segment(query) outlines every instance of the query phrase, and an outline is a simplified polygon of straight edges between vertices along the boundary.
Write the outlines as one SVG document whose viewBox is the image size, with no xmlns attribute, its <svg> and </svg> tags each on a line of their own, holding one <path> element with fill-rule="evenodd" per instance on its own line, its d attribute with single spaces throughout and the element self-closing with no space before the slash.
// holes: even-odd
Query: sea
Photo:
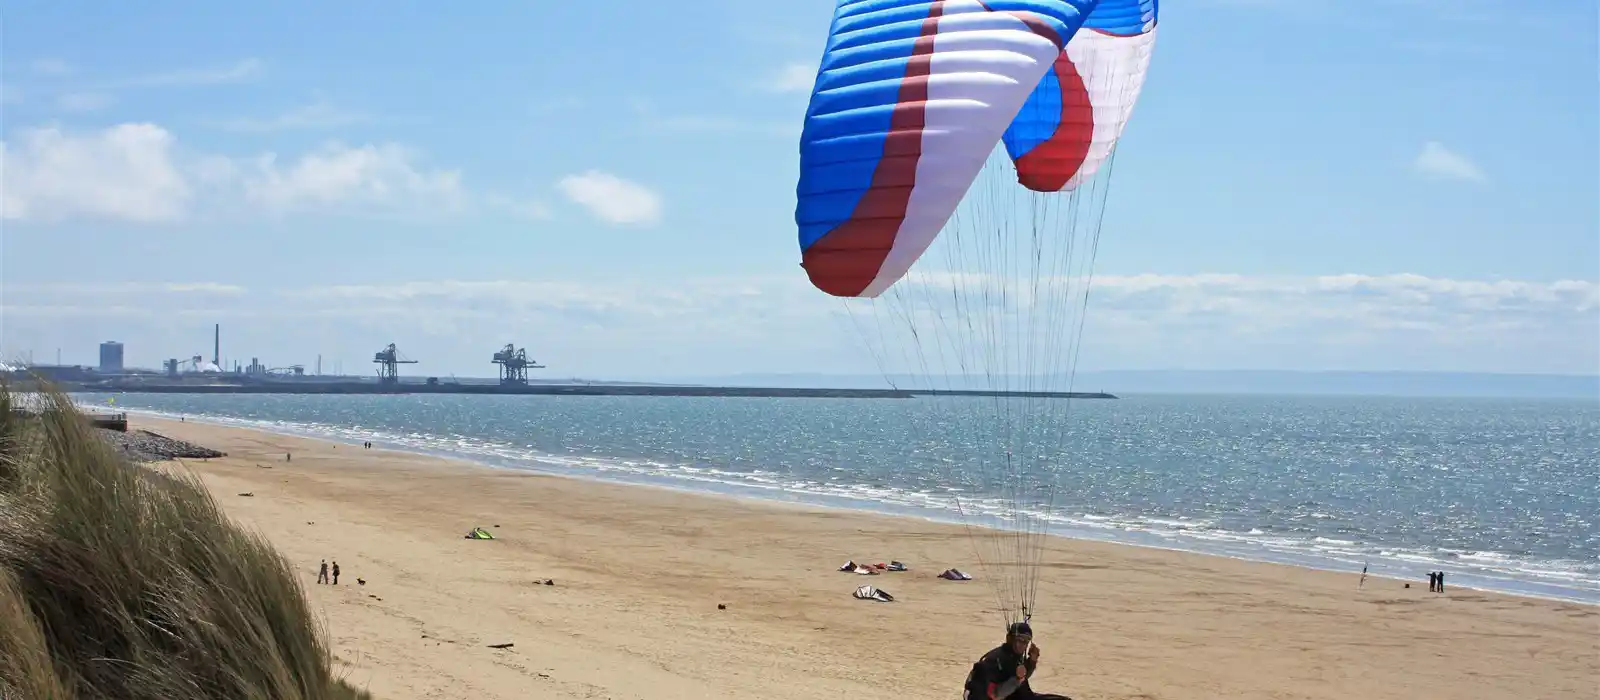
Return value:
<svg viewBox="0 0 1600 700">
<path fill-rule="evenodd" d="M 1006 509 L 1022 509 L 1048 521 L 1053 535 L 1206 553 L 1336 571 L 1425 580 L 1429 571 L 1444 570 L 1451 585 L 1600 605 L 1600 404 L 1592 400 L 1449 398 L 1133 395 L 1114 400 L 1081 400 L 1026 420 L 1058 423 L 1059 449 L 1044 467 L 1011 465 L 1030 484 L 1050 483 L 1049 499 L 1032 488 L 995 489 L 979 472 L 997 469 L 983 411 L 931 410 L 932 403 L 973 399 L 707 398 L 695 397 L 396 395 L 75 395 L 80 403 L 354 443 L 370 440 L 388 448 L 466 459 L 495 467 L 958 522 L 975 513 L 1004 525 Z"/>
</svg>

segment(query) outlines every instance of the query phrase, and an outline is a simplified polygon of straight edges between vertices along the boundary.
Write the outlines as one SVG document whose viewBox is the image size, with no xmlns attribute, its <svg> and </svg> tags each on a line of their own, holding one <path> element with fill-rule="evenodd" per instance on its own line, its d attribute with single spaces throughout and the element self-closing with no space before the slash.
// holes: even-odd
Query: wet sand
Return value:
<svg viewBox="0 0 1600 700">
<path fill-rule="evenodd" d="M 978 574 L 965 529 L 917 520 L 690 494 L 493 469 L 451 460 L 191 422 L 134 417 L 135 426 L 228 452 L 228 458 L 187 461 L 234 519 L 266 536 L 294 562 L 329 631 L 341 671 L 385 700 L 408 698 L 821 699 L 959 698 L 961 681 L 977 656 L 1000 642 L 1003 630 L 985 582 L 948 582 L 934 576 L 948 566 Z M 1600 697 L 1600 608 L 1458 589 L 1434 596 L 1426 586 L 1373 577 L 1358 591 L 1357 576 L 1122 545 L 1059 539 L 1049 544 L 1041 580 L 1035 640 L 1044 653 L 1034 687 L 1084 700 L 1305 699 L 1580 699 Z M 906 561 L 914 570 L 868 577 L 835 571 L 845 561 Z M 894 603 L 858 602 L 850 593 L 865 582 L 892 592 Z M 339 586 L 315 584 L 320 559 L 341 564 Z M 496 535 L 491 542 L 463 538 L 476 525 Z"/>
</svg>

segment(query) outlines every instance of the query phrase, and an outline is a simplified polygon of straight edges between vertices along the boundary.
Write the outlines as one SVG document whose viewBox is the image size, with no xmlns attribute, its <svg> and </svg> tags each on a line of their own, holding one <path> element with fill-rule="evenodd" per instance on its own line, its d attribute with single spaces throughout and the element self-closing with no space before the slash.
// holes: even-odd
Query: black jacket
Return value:
<svg viewBox="0 0 1600 700">
<path fill-rule="evenodd" d="M 967 700 L 991 700 L 996 690 L 1007 681 L 1016 679 L 1016 671 L 1019 665 L 1026 667 L 1030 677 L 1036 667 L 1036 662 L 1014 652 L 1009 644 L 1004 644 L 988 652 L 975 663 L 968 677 L 965 688 Z M 1008 697 L 1018 699 L 1032 697 L 1032 691 L 1025 679 L 1018 688 Z"/>
</svg>

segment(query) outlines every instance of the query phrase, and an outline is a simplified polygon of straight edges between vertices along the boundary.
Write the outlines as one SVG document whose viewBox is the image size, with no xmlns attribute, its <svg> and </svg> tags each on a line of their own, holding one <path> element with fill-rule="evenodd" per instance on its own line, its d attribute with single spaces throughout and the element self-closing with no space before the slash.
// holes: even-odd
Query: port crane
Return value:
<svg viewBox="0 0 1600 700">
<path fill-rule="evenodd" d="M 499 371 L 499 384 L 504 385 L 520 385 L 525 387 L 528 383 L 527 372 L 529 368 L 541 369 L 545 366 L 527 358 L 525 349 L 515 348 L 513 344 L 508 344 L 494 354 L 492 362 L 500 366 Z"/>
<path fill-rule="evenodd" d="M 373 362 L 379 365 L 379 383 L 389 385 L 398 384 L 398 364 L 417 364 L 419 361 L 407 359 L 400 353 L 394 343 L 390 343 L 381 351 L 375 354 Z"/>
</svg>

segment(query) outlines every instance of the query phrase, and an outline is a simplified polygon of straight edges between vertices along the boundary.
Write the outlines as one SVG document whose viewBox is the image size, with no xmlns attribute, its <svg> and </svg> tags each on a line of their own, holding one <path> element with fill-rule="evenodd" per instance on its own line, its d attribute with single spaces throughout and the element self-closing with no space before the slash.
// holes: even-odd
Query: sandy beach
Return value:
<svg viewBox="0 0 1600 700">
<path fill-rule="evenodd" d="M 916 520 L 738 500 L 500 470 L 436 458 L 212 425 L 134 417 L 134 426 L 224 451 L 228 458 L 187 461 L 234 519 L 265 536 L 296 564 L 347 677 L 382 698 L 598 698 L 656 700 L 727 698 L 959 698 L 961 680 L 977 656 L 1000 642 L 1003 631 L 987 584 L 938 580 L 934 575 L 950 565 L 977 573 L 964 529 Z M 1600 608 L 1457 589 L 1434 596 L 1425 583 L 1372 578 L 1358 591 L 1357 576 L 1120 545 L 1060 539 L 1050 545 L 1035 627 L 1043 661 L 1034 688 L 1082 699 L 1579 699 L 1600 697 Z M 913 571 L 865 577 L 835 571 L 845 561 L 907 561 Z M 857 601 L 850 594 L 862 582 L 881 587 L 898 598 L 893 604 Z M 315 583 L 321 559 L 340 563 L 339 586 Z M 496 535 L 491 542 L 463 538 L 476 525 Z"/>
</svg>

